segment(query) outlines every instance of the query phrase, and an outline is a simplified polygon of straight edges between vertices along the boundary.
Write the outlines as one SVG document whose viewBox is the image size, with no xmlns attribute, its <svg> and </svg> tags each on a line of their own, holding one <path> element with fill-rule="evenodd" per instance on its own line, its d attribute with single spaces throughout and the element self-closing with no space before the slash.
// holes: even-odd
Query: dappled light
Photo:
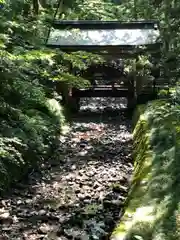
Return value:
<svg viewBox="0 0 180 240">
<path fill-rule="evenodd" d="M 101 113 L 93 115 L 93 112 L 89 111 L 85 116 L 80 114 L 74 118 L 68 134 L 60 138 L 59 147 L 49 161 L 41 165 L 40 172 L 34 172 L 29 176 L 28 183 L 19 183 L 7 198 L 6 197 L 0 202 L 4 209 L 4 214 L 7 213 L 7 217 L 1 218 L 1 222 L 5 226 L 4 230 L 11 239 L 15 239 L 18 237 L 24 237 L 28 239 L 37 239 L 44 236 L 55 239 L 62 237 L 69 239 L 69 237 L 89 237 L 94 235 L 100 239 L 109 235 L 116 223 L 127 195 L 133 169 L 131 155 L 131 148 L 132 140 L 130 132 L 130 122 L 122 111 L 113 116 L 113 114 L 108 116 Z M 11 232 L 7 231 L 11 225 Z"/>
<path fill-rule="evenodd" d="M 106 97 L 104 98 L 92 98 L 88 99 L 84 98 L 81 99 L 81 105 L 80 110 L 83 112 L 91 111 L 94 112 L 104 112 L 108 111 L 112 112 L 114 111 L 123 110 L 127 108 L 127 99 L 125 98 L 110 98 Z M 87 103 L 89 104 L 84 104 Z"/>
</svg>

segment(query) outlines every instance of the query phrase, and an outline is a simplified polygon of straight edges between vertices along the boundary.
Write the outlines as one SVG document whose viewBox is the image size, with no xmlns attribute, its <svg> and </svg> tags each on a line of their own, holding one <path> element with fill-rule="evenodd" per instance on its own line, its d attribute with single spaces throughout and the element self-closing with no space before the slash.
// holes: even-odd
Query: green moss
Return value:
<svg viewBox="0 0 180 240">
<path fill-rule="evenodd" d="M 145 240 L 174 240 L 180 239 L 180 213 L 179 209 L 180 203 L 180 183 L 178 179 L 180 178 L 180 165 L 179 161 L 180 157 L 180 135 L 178 106 L 173 106 L 163 100 L 155 101 L 145 106 L 141 106 L 137 108 L 134 119 L 138 119 L 133 131 L 134 141 L 134 175 L 132 185 L 126 205 L 126 211 L 119 225 L 115 230 L 111 237 L 115 236 L 120 240 L 132 240 L 136 239 Z"/>
</svg>

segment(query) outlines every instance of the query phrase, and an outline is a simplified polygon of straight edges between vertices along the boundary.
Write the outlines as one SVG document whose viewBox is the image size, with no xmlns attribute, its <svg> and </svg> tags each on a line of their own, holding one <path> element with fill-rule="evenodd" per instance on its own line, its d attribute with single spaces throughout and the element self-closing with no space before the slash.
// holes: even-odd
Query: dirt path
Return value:
<svg viewBox="0 0 180 240">
<path fill-rule="evenodd" d="M 42 239 L 55 240 L 78 239 L 86 240 L 95 239 L 108 239 L 109 234 L 119 218 L 128 189 L 132 171 L 130 123 L 124 115 L 120 113 L 114 116 L 98 114 L 91 114 L 84 116 L 79 116 L 75 118 L 68 135 L 61 138 L 60 147 L 51 161 L 41 166 L 41 172 L 33 172 L 29 178 L 29 182 L 18 184 L 14 190 L 0 201 L 0 227 L 1 235 L 0 240 L 7 239 L 14 240 L 29 239 L 27 240 Z"/>
</svg>

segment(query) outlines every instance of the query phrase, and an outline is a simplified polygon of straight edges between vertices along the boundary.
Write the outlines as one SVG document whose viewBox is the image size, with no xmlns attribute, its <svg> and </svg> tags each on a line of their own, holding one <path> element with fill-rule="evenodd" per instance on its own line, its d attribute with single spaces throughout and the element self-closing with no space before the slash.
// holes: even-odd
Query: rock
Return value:
<svg viewBox="0 0 180 240">
<path fill-rule="evenodd" d="M 127 199 L 125 198 L 127 197 L 120 195 L 118 197 L 118 201 L 119 199 L 122 203 L 123 202 Z"/>
<path fill-rule="evenodd" d="M 96 181 L 93 185 L 94 190 L 95 189 L 99 187 L 100 187 L 100 186 L 99 182 Z"/>
<path fill-rule="evenodd" d="M 91 190 L 91 189 L 88 185 L 84 185 L 82 189 L 83 192 L 87 192 Z"/>
<path fill-rule="evenodd" d="M 31 199 L 27 199 L 26 198 L 25 203 L 28 204 L 32 203 L 33 200 Z"/>
<path fill-rule="evenodd" d="M 71 170 L 76 170 L 76 165 L 72 165 Z"/>
<path fill-rule="evenodd" d="M 86 193 L 84 197 L 84 199 L 91 199 L 91 194 Z"/>
<path fill-rule="evenodd" d="M 86 175 L 89 177 L 93 176 L 95 173 L 94 171 L 89 171 L 91 172 L 87 172 Z"/>
<path fill-rule="evenodd" d="M 98 186 L 100 187 L 96 188 L 97 193 L 98 192 L 102 192 L 103 188 L 103 186 Z"/>
<path fill-rule="evenodd" d="M 85 195 L 81 193 L 79 193 L 78 195 L 77 193 L 77 198 L 78 196 L 79 200 L 83 200 L 85 197 Z"/>
<path fill-rule="evenodd" d="M 38 215 L 43 216 L 41 215 L 46 215 L 46 210 L 42 209 L 38 212 Z"/>
<path fill-rule="evenodd" d="M 112 188 L 113 191 L 117 193 L 125 192 L 125 194 L 128 190 L 127 187 L 120 185 L 114 185 Z"/>
<path fill-rule="evenodd" d="M 110 208 L 111 206 L 111 201 L 109 200 L 104 200 L 103 203 L 103 207 L 106 208 Z"/>
<path fill-rule="evenodd" d="M 7 206 L 6 201 L 4 200 L 2 200 L 0 204 L 0 206 L 5 207 Z"/>
<path fill-rule="evenodd" d="M 5 234 L 4 234 L 0 236 L 0 240 L 9 240 L 10 238 Z"/>
<path fill-rule="evenodd" d="M 12 224 L 13 222 L 13 220 L 12 215 L 11 217 L 9 211 L 1 209 L 0 212 L 0 223 L 3 224 Z"/>
<path fill-rule="evenodd" d="M 59 217 L 57 213 L 55 212 L 53 213 L 49 213 L 46 215 L 48 220 L 55 221 L 59 221 Z"/>
<path fill-rule="evenodd" d="M 70 175 L 68 175 L 65 177 L 67 181 L 71 180 L 72 178 L 72 176 Z"/>
<path fill-rule="evenodd" d="M 82 144 L 86 144 L 87 146 L 88 142 L 88 141 L 84 139 L 80 139 L 80 140 Z"/>
<path fill-rule="evenodd" d="M 85 233 L 82 233 L 81 236 L 80 240 L 89 240 L 90 238 L 88 237 L 90 236 Z"/>
<path fill-rule="evenodd" d="M 99 201 L 103 201 L 104 197 L 104 192 L 102 190 L 99 195 Z"/>
<path fill-rule="evenodd" d="M 76 240 L 81 240 L 81 231 L 80 231 L 77 229 L 64 229 L 65 236 L 67 236 L 69 238 Z"/>
<path fill-rule="evenodd" d="M 41 234 L 47 234 L 50 230 L 51 232 L 51 227 L 48 225 L 44 223 L 39 227 L 38 232 Z"/>
<path fill-rule="evenodd" d="M 84 151 L 81 151 L 77 153 L 77 156 L 82 156 L 82 157 L 86 155 L 88 153 L 85 149 Z"/>
<path fill-rule="evenodd" d="M 8 218 L 10 215 L 9 211 L 4 209 L 0 209 L 0 219 Z"/>
<path fill-rule="evenodd" d="M 86 144 L 84 143 L 80 143 L 80 148 L 85 148 L 86 146 Z"/>
<path fill-rule="evenodd" d="M 76 178 L 76 182 L 80 182 L 82 184 L 83 181 L 86 180 L 87 177 L 86 177 L 82 175 L 83 176 L 77 176 Z"/>
<path fill-rule="evenodd" d="M 81 176 L 86 172 L 84 171 L 86 170 L 82 169 L 80 170 L 79 171 L 79 175 Z"/>
<path fill-rule="evenodd" d="M 90 204 L 91 203 L 91 199 L 85 199 L 82 201 L 86 204 Z"/>
<path fill-rule="evenodd" d="M 17 217 L 18 216 L 14 216 L 12 217 L 13 223 L 18 223 L 19 221 Z"/>
<path fill-rule="evenodd" d="M 22 203 L 21 199 L 20 201 L 19 199 L 17 202 L 17 205 L 21 205 Z"/>
<path fill-rule="evenodd" d="M 122 205 L 122 201 L 117 199 L 118 200 L 114 199 L 111 201 L 111 204 L 115 206 L 116 207 L 118 207 Z"/>
<path fill-rule="evenodd" d="M 81 190 L 82 189 L 78 188 L 76 189 L 75 190 L 76 195 L 77 194 L 81 192 Z"/>
</svg>

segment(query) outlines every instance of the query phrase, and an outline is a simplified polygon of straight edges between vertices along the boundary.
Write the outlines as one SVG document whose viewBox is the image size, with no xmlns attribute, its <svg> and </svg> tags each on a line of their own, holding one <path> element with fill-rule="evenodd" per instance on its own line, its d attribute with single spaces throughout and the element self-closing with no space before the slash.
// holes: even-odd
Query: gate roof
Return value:
<svg viewBox="0 0 180 240">
<path fill-rule="evenodd" d="M 137 54 L 151 51 L 157 52 L 160 48 L 161 43 L 160 36 L 159 25 L 157 21 L 136 21 L 130 22 L 108 21 L 97 21 L 93 20 L 89 21 L 76 20 L 72 21 L 64 21 L 55 20 L 52 25 L 47 41 L 47 46 L 53 48 L 58 48 L 63 51 L 69 52 L 80 51 L 88 51 L 96 53 L 101 54 L 116 56 L 133 56 Z"/>
</svg>

